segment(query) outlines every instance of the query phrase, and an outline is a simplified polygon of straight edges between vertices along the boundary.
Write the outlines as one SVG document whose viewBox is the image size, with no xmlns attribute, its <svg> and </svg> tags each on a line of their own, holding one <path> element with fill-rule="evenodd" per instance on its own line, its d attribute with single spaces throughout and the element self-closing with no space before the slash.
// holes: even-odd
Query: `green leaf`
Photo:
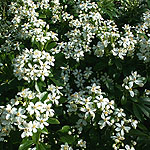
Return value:
<svg viewBox="0 0 150 150">
<path fill-rule="evenodd" d="M 46 150 L 46 148 L 42 145 L 44 144 L 38 144 L 37 146 L 37 150 Z"/>
<path fill-rule="evenodd" d="M 51 148 L 51 146 L 50 145 L 46 145 L 43 143 L 41 143 L 36 146 L 37 150 L 50 150 Z"/>
<path fill-rule="evenodd" d="M 150 98 L 149 97 L 148 97 L 141 98 L 141 102 L 140 100 L 141 104 L 143 102 L 150 105 Z"/>
<path fill-rule="evenodd" d="M 144 108 L 150 113 L 150 107 L 149 107 L 145 105 L 144 104 Z"/>
<path fill-rule="evenodd" d="M 143 136 L 147 136 L 147 134 L 145 134 L 145 133 L 141 131 L 136 129 L 137 130 L 131 130 L 130 133 L 132 135 Z"/>
<path fill-rule="evenodd" d="M 19 146 L 19 150 L 28 150 L 28 148 L 30 148 L 33 143 L 33 141 L 31 140 L 25 139 L 21 142 L 23 143 Z"/>
<path fill-rule="evenodd" d="M 147 0 L 148 6 L 149 10 L 150 8 L 150 1 L 148 0 Z"/>
<path fill-rule="evenodd" d="M 121 104 L 124 105 L 127 103 L 127 98 L 123 95 L 121 99 Z"/>
<path fill-rule="evenodd" d="M 120 61 L 121 60 L 116 59 L 118 60 L 115 60 L 115 64 L 118 70 L 122 70 L 122 65 Z"/>
<path fill-rule="evenodd" d="M 49 118 L 47 122 L 51 124 L 60 124 L 59 120 L 58 120 L 55 118 Z"/>
<path fill-rule="evenodd" d="M 38 144 L 39 142 L 40 134 L 42 134 L 38 131 L 39 132 L 33 133 L 32 139 L 35 144 Z"/>
<path fill-rule="evenodd" d="M 10 134 L 10 142 L 13 144 L 18 144 L 16 143 L 20 144 L 22 141 L 22 139 L 20 137 L 20 132 L 15 131 L 11 131 Z"/>
<path fill-rule="evenodd" d="M 143 33 L 139 33 L 140 36 L 142 37 L 143 36 L 146 40 L 150 39 L 146 36 L 147 35 Z"/>
<path fill-rule="evenodd" d="M 62 96 L 59 100 L 60 103 L 64 103 L 68 101 L 67 98 L 63 97 Z"/>
<path fill-rule="evenodd" d="M 45 49 L 48 51 L 56 46 L 58 44 L 56 42 L 52 42 L 47 44 L 46 43 Z"/>
<path fill-rule="evenodd" d="M 39 96 L 41 102 L 43 102 L 47 99 L 48 93 L 46 92 L 44 92 L 40 94 L 40 98 Z"/>
<path fill-rule="evenodd" d="M 12 89 L 14 89 L 15 86 L 15 89 L 18 85 L 22 83 L 21 80 L 19 83 L 17 79 L 13 78 L 14 79 L 8 80 L 8 83 L 7 81 L 0 84 L 0 93 L 6 92 Z"/>
<path fill-rule="evenodd" d="M 68 144 L 72 144 L 75 140 L 75 138 L 73 136 L 69 135 L 65 135 L 60 137 L 60 141 L 64 143 L 67 142 Z"/>
<path fill-rule="evenodd" d="M 108 80 L 106 82 L 106 86 L 109 90 L 114 92 L 114 86 L 112 82 Z"/>
<path fill-rule="evenodd" d="M 55 86 L 63 86 L 64 84 L 63 85 L 62 80 L 58 79 L 57 80 L 55 75 L 53 78 L 49 78 L 57 85 Z M 55 77 L 55 78 L 54 79 L 54 77 Z"/>
<path fill-rule="evenodd" d="M 134 97 L 131 97 L 133 98 L 129 98 L 134 102 L 137 103 L 138 101 L 138 99 Z"/>
<path fill-rule="evenodd" d="M 45 14 L 41 14 L 40 13 L 39 18 L 42 19 L 46 18 L 46 15 Z"/>
<path fill-rule="evenodd" d="M 36 91 L 40 93 L 40 90 L 37 82 L 35 82 L 35 87 Z"/>
<path fill-rule="evenodd" d="M 51 145 L 44 145 L 44 147 L 48 150 L 52 149 L 51 148 Z"/>
<path fill-rule="evenodd" d="M 63 128 L 59 130 L 59 132 L 66 133 L 70 130 L 70 126 L 66 125 L 62 127 Z"/>
<path fill-rule="evenodd" d="M 35 89 L 38 91 L 43 91 L 43 87 L 44 89 L 46 87 L 46 83 L 41 81 L 39 81 L 35 83 Z"/>
<path fill-rule="evenodd" d="M 138 106 L 147 117 L 150 117 L 150 115 L 145 106 L 143 105 L 138 105 Z"/>
<path fill-rule="evenodd" d="M 139 123 L 138 126 L 138 128 L 142 130 L 143 131 L 148 132 L 148 129 L 141 123 Z"/>
<path fill-rule="evenodd" d="M 139 108 L 138 109 L 138 105 L 133 103 L 133 111 L 136 117 L 141 121 L 143 120 L 143 117 L 141 112 Z"/>
<path fill-rule="evenodd" d="M 66 61 L 65 57 L 63 53 L 59 53 L 55 55 L 55 65 L 58 69 L 59 68 L 64 65 L 67 63 L 65 63 Z"/>
<path fill-rule="evenodd" d="M 94 67 L 94 71 L 100 71 L 104 69 L 107 65 L 107 64 L 103 62 L 101 62 L 97 63 Z"/>
<path fill-rule="evenodd" d="M 40 42 L 36 42 L 35 38 L 32 45 L 33 47 L 36 46 L 40 51 L 42 48 L 41 43 Z"/>
<path fill-rule="evenodd" d="M 50 78 L 56 85 L 57 86 L 64 86 L 64 82 L 62 78 L 61 77 L 61 72 L 58 70 L 56 70 L 53 77 L 50 77 Z"/>
<path fill-rule="evenodd" d="M 43 133 L 44 134 L 48 134 L 48 131 L 46 127 L 45 126 L 42 130 L 41 128 L 39 132 Z"/>
</svg>

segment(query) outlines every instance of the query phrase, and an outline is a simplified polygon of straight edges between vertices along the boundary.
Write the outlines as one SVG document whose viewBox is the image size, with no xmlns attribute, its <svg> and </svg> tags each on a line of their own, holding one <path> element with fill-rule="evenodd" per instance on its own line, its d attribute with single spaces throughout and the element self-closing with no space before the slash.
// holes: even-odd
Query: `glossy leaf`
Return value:
<svg viewBox="0 0 150 150">
<path fill-rule="evenodd" d="M 33 143 L 33 141 L 31 140 L 25 139 L 27 140 L 23 140 L 21 145 L 19 146 L 19 150 L 28 150 L 28 148 L 30 148 Z"/>
<path fill-rule="evenodd" d="M 70 126 L 66 125 L 65 126 L 64 125 L 60 131 L 59 129 L 59 132 L 66 133 L 70 130 Z"/>
<path fill-rule="evenodd" d="M 60 137 L 60 141 L 65 143 L 68 142 L 66 143 L 71 144 L 75 142 L 75 138 L 73 136 L 69 135 L 65 135 Z"/>
<path fill-rule="evenodd" d="M 133 104 L 133 111 L 135 116 L 141 121 L 143 120 L 143 117 L 141 112 L 137 104 Z"/>
<path fill-rule="evenodd" d="M 60 124 L 59 120 L 55 118 L 49 118 L 47 122 L 51 124 Z"/>
</svg>

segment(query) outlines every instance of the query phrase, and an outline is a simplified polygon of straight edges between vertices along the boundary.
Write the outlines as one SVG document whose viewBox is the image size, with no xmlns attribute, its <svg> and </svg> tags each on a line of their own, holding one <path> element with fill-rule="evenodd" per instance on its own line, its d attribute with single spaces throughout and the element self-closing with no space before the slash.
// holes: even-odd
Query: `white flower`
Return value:
<svg viewBox="0 0 150 150">
<path fill-rule="evenodd" d="M 68 112 L 76 112 L 78 108 L 79 107 L 75 104 L 71 102 L 68 106 L 67 104 L 66 107 L 68 107 L 67 113 Z"/>
<path fill-rule="evenodd" d="M 145 93 L 146 95 L 150 95 L 150 90 L 146 89 L 145 88 Z"/>
<path fill-rule="evenodd" d="M 55 93 L 51 93 L 53 94 L 48 94 L 48 99 L 57 105 L 59 104 L 59 101 L 58 101 L 60 98 L 60 96 Z"/>
<path fill-rule="evenodd" d="M 29 129 L 31 132 L 36 133 L 38 128 L 40 128 L 40 123 L 38 121 L 34 120 L 35 121 L 31 121 L 28 123 Z"/>
<path fill-rule="evenodd" d="M 30 98 L 30 100 L 35 98 L 35 93 L 31 92 L 33 91 L 28 91 L 28 95 L 27 96 L 29 100 Z"/>
<path fill-rule="evenodd" d="M 40 59 L 41 57 L 41 51 L 37 50 L 36 49 L 33 53 L 33 56 L 34 60 L 32 61 L 36 61 Z"/>
<path fill-rule="evenodd" d="M 50 66 L 48 61 L 44 62 L 41 61 L 39 62 L 41 66 L 41 69 L 44 69 L 42 70 L 46 69 L 50 69 Z"/>
<path fill-rule="evenodd" d="M 50 56 L 48 57 L 47 58 L 48 62 L 49 60 L 49 65 L 54 66 L 54 60 L 55 62 L 54 56 Z"/>
<path fill-rule="evenodd" d="M 125 140 L 125 137 L 120 134 L 121 133 L 116 133 L 116 135 L 115 136 L 111 136 L 111 137 L 116 143 L 120 143 L 118 142 Z"/>
<path fill-rule="evenodd" d="M 127 115 L 122 111 L 124 111 L 121 107 L 121 109 L 116 108 L 114 114 L 114 115 L 118 115 L 116 116 L 120 118 L 121 117 L 125 117 Z"/>
<path fill-rule="evenodd" d="M 112 52 L 114 56 L 117 56 L 118 54 L 119 58 L 124 59 L 124 56 L 126 56 L 127 50 L 122 48 L 113 48 Z"/>
<path fill-rule="evenodd" d="M 56 88 L 53 84 L 49 85 L 48 84 L 48 89 L 46 90 L 53 92 L 51 93 L 55 92 Z"/>
<path fill-rule="evenodd" d="M 61 149 L 59 150 L 73 150 L 72 147 L 69 146 L 68 143 L 65 143 L 65 145 L 61 145 Z"/>
<path fill-rule="evenodd" d="M 22 91 L 17 93 L 17 95 L 22 96 L 20 97 L 26 98 L 28 94 L 29 90 L 28 87 L 27 89 L 23 89 Z"/>
<path fill-rule="evenodd" d="M 83 126 L 86 126 L 87 124 L 87 122 L 83 119 L 79 119 L 76 123 L 75 127 L 79 130 L 80 133 L 83 129 Z"/>
<path fill-rule="evenodd" d="M 39 122 L 39 128 L 42 129 L 45 127 L 43 126 L 48 126 L 50 124 L 47 123 L 48 117 L 44 117 L 42 116 L 38 117 L 38 115 L 36 118 Z"/>
<path fill-rule="evenodd" d="M 46 76 L 47 77 L 48 77 L 50 72 L 50 71 L 45 68 L 44 69 L 40 71 L 37 75 L 37 76 L 42 78 L 42 81 L 44 81 Z"/>
<path fill-rule="evenodd" d="M 88 118 L 88 116 L 92 116 L 94 120 L 95 116 L 95 111 L 97 110 L 93 107 L 93 103 L 91 102 L 89 102 L 84 105 L 86 106 L 81 108 L 80 110 L 83 112 L 85 112 L 85 118 Z"/>
<path fill-rule="evenodd" d="M 122 120 L 121 119 L 121 123 L 115 123 L 116 126 L 115 131 L 120 132 L 123 137 L 125 133 L 123 132 L 126 131 L 128 133 L 131 128 L 132 127 L 125 126 L 125 122 Z"/>
<path fill-rule="evenodd" d="M 5 117 L 6 120 L 13 119 L 13 117 L 16 113 L 17 112 L 17 108 L 13 107 L 12 107 L 9 103 L 6 107 L 5 111 L 6 110 L 5 114 L 6 112 L 6 119 Z"/>
<path fill-rule="evenodd" d="M 86 98 L 80 98 L 82 99 L 78 102 L 83 105 L 90 102 L 92 100 L 92 96 L 90 96 Z"/>
<path fill-rule="evenodd" d="M 16 114 L 16 118 L 17 117 L 25 119 L 27 118 L 27 116 L 23 114 L 26 112 L 24 108 L 23 110 L 21 107 L 17 110 Z"/>
<path fill-rule="evenodd" d="M 26 121 L 22 123 L 24 124 L 22 125 L 17 126 L 19 127 L 19 129 L 24 131 L 21 135 L 22 138 L 32 136 L 33 134 L 31 130 L 30 129 L 30 123 L 29 125 Z"/>
<path fill-rule="evenodd" d="M 132 146 L 130 147 L 129 145 L 125 145 L 125 149 L 128 150 L 134 150 L 136 149 Z"/>
<path fill-rule="evenodd" d="M 54 110 L 52 108 L 51 110 L 52 104 L 47 104 L 43 107 L 46 109 L 46 115 L 49 117 L 53 117 L 54 115 Z"/>
<path fill-rule="evenodd" d="M 102 98 L 104 97 L 101 95 L 97 96 L 96 95 L 96 100 L 93 101 L 97 103 L 97 107 L 102 109 L 102 111 L 109 102 L 110 101 L 106 98 Z"/>
<path fill-rule="evenodd" d="M 98 89 L 100 89 L 100 86 L 96 86 L 96 84 L 94 82 L 91 88 L 91 86 L 87 86 L 87 89 L 90 89 L 91 92 L 96 93 L 98 92 Z"/>
<path fill-rule="evenodd" d="M 136 129 L 138 122 L 137 120 L 133 120 L 132 118 L 131 123 L 132 127 L 135 129 Z"/>
<path fill-rule="evenodd" d="M 129 92 L 132 98 L 133 97 L 134 97 L 135 94 L 132 88 L 133 88 L 133 82 L 129 82 L 129 85 L 125 85 L 125 90 L 126 88 Z"/>
<path fill-rule="evenodd" d="M 142 75 L 137 74 L 137 71 L 134 72 L 131 72 L 131 75 L 129 76 L 130 82 L 133 82 L 141 87 L 145 86 L 144 85 L 143 81 L 146 79 L 143 77 L 140 76 Z"/>
<path fill-rule="evenodd" d="M 34 115 L 32 114 L 36 113 L 36 115 L 40 115 L 40 112 L 39 112 L 42 107 L 42 103 L 40 102 L 36 102 L 36 104 L 35 104 L 32 102 L 31 101 L 26 109 L 30 115 Z"/>
<path fill-rule="evenodd" d="M 112 117 L 108 116 L 107 117 L 103 114 L 102 116 L 101 114 L 101 118 L 104 120 L 101 120 L 97 123 L 100 125 L 100 129 L 104 128 L 106 125 L 110 126 L 111 124 L 110 118 Z"/>
<path fill-rule="evenodd" d="M 93 72 L 91 71 L 92 69 L 92 67 L 86 67 L 84 72 L 84 76 L 87 80 L 89 77 Z"/>
<path fill-rule="evenodd" d="M 84 141 L 81 139 L 79 140 L 77 145 L 81 147 L 86 148 L 86 141 Z"/>
<path fill-rule="evenodd" d="M 77 78 L 81 78 L 79 77 L 82 76 L 82 72 L 81 71 L 83 70 L 79 69 L 80 70 L 76 69 L 73 71 L 73 75 Z"/>
</svg>

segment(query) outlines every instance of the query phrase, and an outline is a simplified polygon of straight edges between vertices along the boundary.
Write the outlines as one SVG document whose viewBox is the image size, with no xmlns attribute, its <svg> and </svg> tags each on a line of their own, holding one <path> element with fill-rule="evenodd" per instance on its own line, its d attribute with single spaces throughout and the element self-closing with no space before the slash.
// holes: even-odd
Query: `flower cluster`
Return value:
<svg viewBox="0 0 150 150">
<path fill-rule="evenodd" d="M 16 77 L 20 80 L 23 78 L 25 80 L 29 82 L 32 80 L 38 80 L 38 78 L 41 78 L 43 82 L 44 81 L 46 76 L 47 78 L 51 73 L 51 66 L 54 66 L 54 60 L 55 62 L 54 56 L 51 56 L 48 52 L 36 50 L 31 49 L 29 50 L 26 48 L 21 55 L 20 55 L 14 59 L 14 65 L 13 63 L 14 69 L 14 73 Z"/>
<path fill-rule="evenodd" d="M 115 150 L 121 148 L 119 147 L 125 148 L 129 146 L 130 145 L 126 145 L 122 142 L 125 140 L 125 134 L 130 132 L 131 128 L 132 128 L 136 129 L 138 122 L 138 121 L 131 118 L 127 119 L 124 111 L 121 107 L 120 109 L 115 106 L 115 104 L 114 100 L 110 100 L 106 97 L 106 93 L 102 92 L 101 88 L 94 83 L 90 86 L 87 86 L 86 89 L 83 89 L 78 92 L 73 93 L 70 97 L 68 97 L 69 100 L 67 105 L 65 106 L 69 109 L 67 111 L 70 115 L 74 114 L 78 115 L 79 119 L 78 119 L 74 128 L 77 128 L 79 134 L 81 134 L 85 127 L 89 124 L 92 126 L 96 126 L 98 125 L 100 129 L 102 129 L 106 127 L 109 127 L 113 129 L 111 138 L 116 142 L 112 145 Z M 80 74 L 76 74 L 77 77 Z M 132 147 L 134 146 L 131 143 Z M 81 70 L 77 72 L 81 72 Z"/>
<path fill-rule="evenodd" d="M 143 60 L 146 64 L 147 63 L 150 61 L 149 53 L 150 54 L 149 48 L 150 46 L 150 37 L 149 33 L 150 23 L 150 12 L 149 10 L 143 14 L 143 23 L 139 24 L 136 28 L 137 28 L 137 38 L 139 45 L 139 50 L 137 54 L 137 55 L 139 59 L 139 60 Z"/>
<path fill-rule="evenodd" d="M 119 47 L 114 47 L 112 51 L 114 56 L 118 55 L 120 57 L 118 58 L 124 59 L 124 55 L 125 57 L 128 53 L 129 56 L 133 56 L 134 54 L 135 46 L 137 42 L 134 35 L 133 36 L 132 30 L 131 32 L 132 27 L 128 25 L 126 25 L 122 28 L 124 29 L 124 34 L 119 37 L 121 38 L 117 41 L 117 45 L 118 43 Z"/>
<path fill-rule="evenodd" d="M 93 72 L 91 67 L 86 67 L 84 72 L 82 74 L 82 70 L 81 69 L 77 70 L 79 69 L 75 69 L 73 72 L 73 76 L 74 74 L 75 80 L 74 81 L 77 87 L 79 88 L 83 88 L 85 81 L 85 80 L 89 79 L 89 78 Z"/>
<path fill-rule="evenodd" d="M 44 129 L 44 127 L 49 126 L 48 119 L 54 116 L 55 112 L 52 105 L 53 105 L 55 101 L 56 104 L 60 103 L 57 101 L 60 99 L 60 95 L 62 95 L 62 94 L 59 89 L 61 89 L 61 87 L 56 87 L 52 84 L 47 88 L 48 93 L 33 92 L 29 89 L 24 89 L 20 92 L 18 92 L 15 98 L 10 100 L 10 103 L 6 105 L 6 107 L 1 106 L 0 117 L 0 123 L 1 121 L 0 128 L 1 132 L 0 134 L 0 138 L 2 142 L 4 140 L 3 136 L 8 136 L 11 130 L 15 130 L 19 129 L 22 133 L 21 136 L 22 138 L 31 136 L 39 130 L 37 129 Z M 49 95 L 43 100 L 42 100 L 45 94 Z"/>
<path fill-rule="evenodd" d="M 124 142 L 126 139 L 126 134 L 130 132 L 131 129 L 136 129 L 137 127 L 138 121 L 133 118 L 132 116 L 128 117 L 123 108 L 117 108 L 114 100 L 109 100 L 106 93 L 102 92 L 101 88 L 98 84 L 101 82 L 105 84 L 109 81 L 113 83 L 113 80 L 105 73 L 101 76 L 100 80 L 94 79 L 93 80 L 91 74 L 93 74 L 92 67 L 86 68 L 85 67 L 85 71 L 84 71 L 80 69 L 74 69 L 72 72 L 69 68 L 69 66 L 66 67 L 62 67 L 62 77 L 64 80 L 66 85 L 69 85 L 66 87 L 70 87 L 69 80 L 72 75 L 74 76 L 74 85 L 79 88 L 77 89 L 80 91 L 74 93 L 70 89 L 69 94 L 65 95 L 68 96 L 68 103 L 66 104 L 67 110 L 67 112 L 71 117 L 73 114 L 78 116 L 78 121 L 77 119 L 76 124 L 73 128 L 77 129 L 79 135 L 82 135 L 85 129 L 89 124 L 93 127 L 98 125 L 101 130 L 105 129 L 106 128 L 111 128 L 111 139 L 115 142 L 112 146 L 114 150 L 116 150 L 122 148 L 127 150 L 130 149 L 135 149 L 136 142 L 131 140 L 131 143 L 128 143 Z M 145 83 L 145 77 L 140 77 L 142 76 L 137 73 L 137 71 L 134 72 L 132 71 L 130 76 L 128 76 L 122 81 L 125 82 L 121 85 L 127 90 L 129 90 L 131 97 L 133 97 L 137 94 L 135 89 L 138 85 L 138 87 L 143 87 Z M 85 88 L 85 83 L 87 83 L 87 78 L 88 79 L 88 83 L 91 83 L 91 86 L 86 86 Z M 145 90 L 146 95 L 149 95 L 149 90 Z M 81 87 L 77 81 L 78 79 L 82 85 Z M 88 75 L 86 79 L 86 71 Z M 132 85 L 131 89 L 128 87 Z M 66 91 L 64 88 L 64 92 L 66 93 Z M 134 86 L 134 90 L 131 90 L 133 88 Z M 64 78 L 67 77 L 67 81 L 66 78 Z"/>
<path fill-rule="evenodd" d="M 134 24 L 131 20 L 123 20 L 120 18 L 127 16 L 130 11 L 136 10 L 136 4 L 140 6 L 140 2 L 134 3 L 127 1 L 114 1 L 74 0 L 13 0 L 6 6 L 0 6 L 5 8 L 0 16 L 0 99 L 6 100 L 0 103 L 0 135 L 0 141 L 5 141 L 5 137 L 10 136 L 13 131 L 20 133 L 22 141 L 21 149 L 25 149 L 27 143 L 28 149 L 33 150 L 39 149 L 82 150 L 95 148 L 100 150 L 104 145 L 104 149 L 125 150 L 134 150 L 136 145 L 134 131 L 141 129 L 138 133 L 146 131 L 145 123 L 150 117 L 149 102 L 150 92 L 149 88 L 150 76 L 149 68 L 150 56 L 150 10 L 147 8 L 143 14 L 141 12 L 141 20 Z M 149 129 L 147 129 L 147 133 L 141 133 L 148 136 Z M 137 140 L 141 136 L 137 134 Z M 141 126 L 137 127 L 140 121 Z M 138 70 L 139 74 L 134 70 Z"/>
<path fill-rule="evenodd" d="M 39 13 L 39 9 L 42 12 L 45 10 L 51 14 L 50 19 L 53 20 L 53 23 L 60 20 L 59 16 L 61 12 L 62 8 L 60 5 L 59 1 L 55 0 L 51 1 L 47 0 L 43 0 L 39 2 L 31 0 L 22 0 L 21 3 L 15 2 L 12 1 L 10 5 L 9 6 L 8 14 L 11 18 L 11 21 L 7 21 L 3 19 L 0 21 L 2 21 L 1 28 L 0 30 L 2 34 L 2 38 L 6 41 L 2 44 L 0 50 L 7 51 L 16 50 L 20 50 L 20 47 L 22 43 L 21 41 L 17 41 L 19 37 L 21 40 L 25 40 L 32 37 L 32 41 L 40 42 L 40 43 L 44 45 L 48 40 L 58 41 L 58 34 L 51 30 L 49 24 L 43 19 L 46 18 L 46 15 L 43 15 L 43 13 Z"/>
<path fill-rule="evenodd" d="M 144 86 L 145 78 L 146 77 L 141 77 L 141 75 L 137 74 L 137 71 L 133 72 L 131 72 L 131 75 L 127 77 L 123 80 L 124 83 L 122 85 L 125 89 L 129 91 L 131 97 L 133 97 L 138 94 L 138 90 L 134 88 L 137 87 L 134 85 L 140 86 L 138 87 L 143 87 Z"/>
</svg>

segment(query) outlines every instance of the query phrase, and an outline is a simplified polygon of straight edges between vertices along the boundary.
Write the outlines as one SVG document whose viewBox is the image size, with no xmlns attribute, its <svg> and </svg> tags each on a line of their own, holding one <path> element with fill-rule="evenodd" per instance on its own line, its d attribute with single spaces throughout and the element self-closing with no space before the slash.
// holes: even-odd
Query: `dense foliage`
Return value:
<svg viewBox="0 0 150 150">
<path fill-rule="evenodd" d="M 93 149 L 98 150 L 142 150 L 149 149 L 150 143 L 150 42 L 150 2 L 147 0 L 9 0 L 1 0 L 0 3 L 0 142 L 0 149 L 8 150 L 89 150 Z"/>
</svg>

